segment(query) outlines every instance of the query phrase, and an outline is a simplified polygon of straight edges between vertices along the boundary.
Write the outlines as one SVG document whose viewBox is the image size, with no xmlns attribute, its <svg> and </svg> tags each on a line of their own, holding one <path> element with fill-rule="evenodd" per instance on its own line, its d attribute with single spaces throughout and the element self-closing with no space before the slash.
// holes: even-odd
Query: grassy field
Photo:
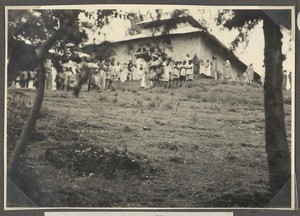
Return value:
<svg viewBox="0 0 300 216">
<path fill-rule="evenodd" d="M 46 92 L 42 110 L 30 143 L 24 163 L 23 187 L 29 197 L 39 206 L 129 207 L 257 207 L 266 205 L 270 200 L 269 193 L 267 163 L 264 139 L 263 88 L 257 84 L 248 85 L 237 83 L 227 83 L 213 80 L 199 79 L 189 88 L 143 90 L 139 88 L 139 82 L 122 83 L 113 90 L 85 92 L 80 93 L 79 98 L 75 98 L 71 92 Z M 8 155 L 10 154 L 34 97 L 34 91 L 21 90 L 17 92 L 8 90 Z M 290 141 L 291 118 L 290 93 L 284 91 L 287 133 Z M 24 182 L 31 182 L 31 187 L 24 186 Z M 20 205 L 11 200 L 10 205 Z"/>
</svg>

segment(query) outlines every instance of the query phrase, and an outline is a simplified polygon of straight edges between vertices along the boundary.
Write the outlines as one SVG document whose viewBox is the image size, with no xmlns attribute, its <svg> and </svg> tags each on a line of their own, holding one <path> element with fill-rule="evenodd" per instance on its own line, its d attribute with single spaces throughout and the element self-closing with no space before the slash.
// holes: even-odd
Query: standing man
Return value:
<svg viewBox="0 0 300 216">
<path fill-rule="evenodd" d="M 254 77 L 254 69 L 252 63 L 247 67 L 247 71 L 249 83 L 253 83 Z"/>
<path fill-rule="evenodd" d="M 128 76 L 127 80 L 131 81 L 132 79 L 133 70 L 134 64 L 133 66 L 132 60 L 129 60 L 127 67 L 128 72 L 127 76 Z"/>
<path fill-rule="evenodd" d="M 160 76 L 161 70 L 160 66 L 161 68 L 162 61 L 159 59 L 157 54 L 155 54 L 152 56 L 152 60 L 151 60 L 149 65 L 150 71 L 150 87 L 154 87 L 153 88 L 158 84 Z"/>
<path fill-rule="evenodd" d="M 44 63 L 44 66 L 46 70 L 45 77 L 46 75 L 45 82 L 45 89 L 48 90 L 50 88 L 51 84 L 52 76 L 51 78 L 52 74 L 52 70 L 53 66 L 52 61 L 49 57 L 47 58 L 46 59 Z"/>
</svg>

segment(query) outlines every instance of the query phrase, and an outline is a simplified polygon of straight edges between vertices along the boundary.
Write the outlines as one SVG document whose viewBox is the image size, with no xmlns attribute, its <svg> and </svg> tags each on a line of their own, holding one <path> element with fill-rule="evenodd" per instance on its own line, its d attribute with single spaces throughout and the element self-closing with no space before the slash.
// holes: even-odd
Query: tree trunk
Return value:
<svg viewBox="0 0 300 216">
<path fill-rule="evenodd" d="M 284 59 L 284 56 L 281 51 L 282 47 L 282 41 L 281 43 L 282 35 L 279 25 L 273 22 L 267 15 L 264 19 L 263 29 L 265 40 L 265 73 L 264 98 L 265 120 L 266 153 L 267 152 L 268 159 L 269 179 L 271 193 L 274 197 L 291 178 L 291 159 L 286 134 L 286 129 L 285 125 L 283 100 L 282 83 L 283 76 L 282 71 L 282 63 Z"/>
<path fill-rule="evenodd" d="M 8 171 L 8 176 L 13 179 L 16 175 L 17 170 L 19 163 L 20 157 L 25 151 L 27 147 L 30 137 L 31 134 L 34 129 L 42 104 L 44 95 L 45 83 L 45 70 L 43 66 L 39 67 L 38 76 L 38 87 L 36 91 L 36 94 L 34 102 L 27 119 L 23 128 L 20 136 L 17 142 L 17 144 L 10 158 L 10 161 Z"/>
<path fill-rule="evenodd" d="M 52 36 L 48 37 L 48 39 L 42 44 L 40 46 L 37 51 L 37 59 L 39 64 L 37 68 L 38 76 L 38 87 L 36 91 L 36 96 L 28 117 L 23 128 L 20 136 L 10 158 L 9 163 L 7 174 L 12 180 L 16 176 L 20 160 L 20 156 L 25 153 L 31 134 L 34 129 L 42 104 L 44 95 L 45 87 L 45 74 L 44 61 L 49 50 L 53 45 L 63 34 L 67 24 L 63 24 L 60 29 L 54 32 Z"/>
</svg>

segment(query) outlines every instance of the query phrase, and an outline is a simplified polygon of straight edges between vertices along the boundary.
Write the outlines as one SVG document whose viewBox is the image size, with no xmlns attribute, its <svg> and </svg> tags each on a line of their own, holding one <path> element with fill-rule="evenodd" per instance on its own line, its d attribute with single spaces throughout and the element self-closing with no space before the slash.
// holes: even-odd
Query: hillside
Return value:
<svg viewBox="0 0 300 216">
<path fill-rule="evenodd" d="M 46 92 L 42 111 L 24 161 L 20 186 L 38 206 L 131 207 L 257 207 L 266 205 L 269 201 L 267 161 L 264 140 L 263 88 L 257 84 L 228 83 L 213 80 L 201 79 L 195 81 L 190 88 L 144 90 L 139 88 L 139 82 L 122 83 L 113 90 L 86 92 L 81 92 L 78 99 L 69 92 Z M 10 88 L 8 92 L 8 155 L 11 151 L 34 97 L 34 91 L 20 90 L 16 92 Z M 291 119 L 290 92 L 285 92 L 285 105 L 287 132 L 290 141 Z M 21 205 L 16 200 L 10 198 L 10 206 Z M 24 188 L 25 182 L 30 182 L 31 187 Z"/>
</svg>

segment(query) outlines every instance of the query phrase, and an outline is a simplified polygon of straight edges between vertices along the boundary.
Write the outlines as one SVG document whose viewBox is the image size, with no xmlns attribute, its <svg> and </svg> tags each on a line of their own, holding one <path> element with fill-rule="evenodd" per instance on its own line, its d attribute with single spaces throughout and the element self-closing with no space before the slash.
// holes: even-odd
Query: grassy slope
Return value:
<svg viewBox="0 0 300 216">
<path fill-rule="evenodd" d="M 82 92 L 78 98 L 74 98 L 70 92 L 46 92 L 43 107 L 46 115 L 38 121 L 35 135 L 29 149 L 28 158 L 37 175 L 40 196 L 39 205 L 48 206 L 66 206 L 161 207 L 193 207 L 228 206 L 235 207 L 258 206 L 268 203 L 268 177 L 264 138 L 263 88 L 257 85 L 244 85 L 237 83 L 222 83 L 212 80 L 201 79 L 194 82 L 192 88 L 141 90 L 138 82 L 122 83 L 115 91 L 91 92 Z M 46 150 L 53 152 L 53 147 L 68 146 L 65 148 L 76 148 L 79 143 L 83 146 L 101 146 L 128 152 L 132 155 L 145 155 L 145 165 L 156 171 L 141 178 L 136 175 L 117 175 L 123 170 L 117 170 L 112 177 L 94 172 L 90 177 L 79 174 L 66 167 L 59 169 L 47 160 Z M 285 103 L 288 136 L 290 136 L 290 105 Z M 32 100 L 34 92 L 24 91 Z"/>
</svg>

